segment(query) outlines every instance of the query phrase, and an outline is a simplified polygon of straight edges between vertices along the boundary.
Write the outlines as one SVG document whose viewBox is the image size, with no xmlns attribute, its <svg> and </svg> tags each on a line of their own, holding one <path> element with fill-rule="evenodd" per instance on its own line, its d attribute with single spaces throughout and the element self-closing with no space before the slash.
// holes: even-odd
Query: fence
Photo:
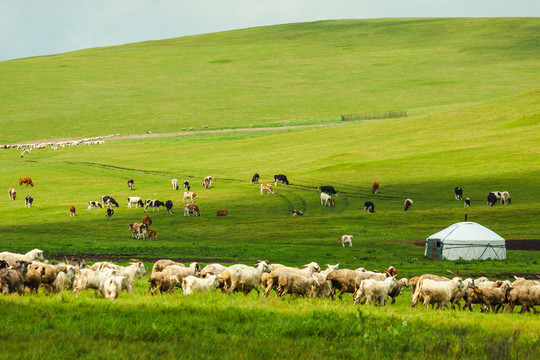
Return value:
<svg viewBox="0 0 540 360">
<path fill-rule="evenodd" d="M 349 114 L 345 114 L 341 115 L 342 122 L 343 121 L 367 120 L 376 119 L 381 119 L 394 118 L 407 117 L 407 111 L 391 111 L 387 112 L 368 112 Z"/>
</svg>

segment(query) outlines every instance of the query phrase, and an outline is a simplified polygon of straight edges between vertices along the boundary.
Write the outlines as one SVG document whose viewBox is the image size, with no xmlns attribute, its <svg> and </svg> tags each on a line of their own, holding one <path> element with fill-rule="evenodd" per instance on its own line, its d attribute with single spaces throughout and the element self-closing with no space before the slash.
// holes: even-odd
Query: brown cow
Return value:
<svg viewBox="0 0 540 360">
<path fill-rule="evenodd" d="M 9 196 L 10 200 L 15 200 L 16 198 L 16 190 L 14 188 L 10 188 L 9 191 Z"/>
<path fill-rule="evenodd" d="M 31 179 L 32 178 L 26 177 L 20 177 L 19 180 L 19 186 L 22 186 L 23 183 L 26 183 L 26 186 L 31 185 L 33 188 L 34 186 L 34 185 Z"/>
<path fill-rule="evenodd" d="M 157 240 L 157 232 L 155 230 L 149 229 L 148 230 L 148 239 L 152 239 Z"/>
<path fill-rule="evenodd" d="M 150 216 L 147 215 L 142 218 L 142 223 L 146 225 L 148 228 L 151 224 L 152 226 L 152 220 Z"/>
<path fill-rule="evenodd" d="M 219 210 L 217 213 L 217 216 L 227 216 L 228 214 L 228 210 L 226 209 L 221 209 L 223 210 Z"/>
<path fill-rule="evenodd" d="M 201 216 L 200 210 L 197 204 L 189 204 L 185 207 L 184 212 L 184 216 L 188 216 L 192 215 L 197 216 Z M 194 214 L 197 213 L 196 215 Z"/>
<path fill-rule="evenodd" d="M 76 210 L 74 206 L 72 206 L 74 205 L 70 206 L 70 216 L 76 216 Z"/>
<path fill-rule="evenodd" d="M 372 186 L 372 194 L 373 194 L 377 193 L 378 187 L 379 189 L 379 184 L 378 182 L 374 182 Z"/>
<path fill-rule="evenodd" d="M 413 204 L 413 201 L 410 199 L 406 199 L 404 203 L 404 211 L 406 211 L 410 210 Z"/>
</svg>

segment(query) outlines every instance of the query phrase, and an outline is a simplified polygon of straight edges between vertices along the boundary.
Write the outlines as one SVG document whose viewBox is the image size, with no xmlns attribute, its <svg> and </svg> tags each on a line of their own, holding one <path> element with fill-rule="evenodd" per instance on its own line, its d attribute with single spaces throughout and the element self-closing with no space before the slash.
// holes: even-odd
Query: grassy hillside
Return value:
<svg viewBox="0 0 540 360">
<path fill-rule="evenodd" d="M 432 114 L 445 110 L 465 107 L 536 89 L 540 75 L 538 35 L 540 20 L 536 18 L 494 19 L 398 19 L 330 21 L 265 27 L 79 51 L 70 53 L 0 62 L 3 79 L 0 89 L 0 143 L 75 136 L 82 137 L 115 133 L 166 132 L 208 124 L 211 128 L 247 127 L 281 124 L 300 124 L 336 121 L 341 114 L 368 111 L 406 110 L 411 114 Z"/>
</svg>

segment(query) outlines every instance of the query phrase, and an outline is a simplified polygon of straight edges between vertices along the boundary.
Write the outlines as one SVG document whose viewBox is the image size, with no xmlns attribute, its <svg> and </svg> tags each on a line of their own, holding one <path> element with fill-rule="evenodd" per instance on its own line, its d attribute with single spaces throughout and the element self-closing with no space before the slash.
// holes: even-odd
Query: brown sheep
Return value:
<svg viewBox="0 0 540 360">
<path fill-rule="evenodd" d="M 17 261 L 16 266 L 12 268 L 5 268 L 0 271 L 0 288 L 2 289 L 2 293 L 6 295 L 10 293 L 17 292 L 20 296 L 24 295 L 24 290 L 23 285 L 26 275 L 29 262 L 21 261 Z"/>
<path fill-rule="evenodd" d="M 175 275 L 171 275 L 160 272 L 155 272 L 150 275 L 148 280 L 149 284 L 149 292 L 153 295 L 157 294 L 158 289 L 161 295 L 164 292 L 168 293 L 172 293 L 175 287 L 179 285 L 178 279 Z"/>
<path fill-rule="evenodd" d="M 152 273 L 156 272 L 160 272 L 165 268 L 168 266 L 172 265 L 185 266 L 183 263 L 176 262 L 172 260 L 166 259 L 162 259 L 155 262 L 152 269 Z"/>
<path fill-rule="evenodd" d="M 508 281 L 501 282 L 497 282 L 498 286 L 494 287 L 482 286 L 475 287 L 474 291 L 479 300 L 486 306 L 485 312 L 490 312 L 490 306 L 494 313 L 497 313 L 498 311 L 506 302 L 507 291 L 511 290 L 511 283 Z"/>
<path fill-rule="evenodd" d="M 37 294 L 39 288 L 41 284 L 41 279 L 44 274 L 45 276 L 45 269 L 37 264 L 30 264 L 27 271 L 26 278 L 23 284 L 29 289 L 30 293 L 33 291 Z"/>
<path fill-rule="evenodd" d="M 397 284 L 388 295 L 392 299 L 391 304 L 395 304 L 396 298 L 399 294 L 400 296 L 403 287 L 409 287 L 409 282 L 407 278 L 402 278 L 396 282 Z"/>
</svg>

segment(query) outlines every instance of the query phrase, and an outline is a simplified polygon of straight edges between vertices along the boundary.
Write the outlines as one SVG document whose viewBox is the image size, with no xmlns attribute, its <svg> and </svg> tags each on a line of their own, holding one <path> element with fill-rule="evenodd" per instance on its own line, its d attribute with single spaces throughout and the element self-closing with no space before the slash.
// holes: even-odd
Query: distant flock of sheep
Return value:
<svg viewBox="0 0 540 360">
<path fill-rule="evenodd" d="M 277 298 L 288 294 L 295 297 L 334 298 L 337 290 L 340 300 L 345 292 L 352 294 L 354 304 L 385 306 L 389 300 L 393 305 L 404 287 L 411 287 L 412 298 L 411 306 L 416 307 L 419 301 L 428 309 L 430 305 L 439 309 L 468 309 L 472 311 L 475 304 L 480 304 L 482 312 L 513 311 L 516 305 L 521 306 L 521 312 L 538 312 L 535 307 L 540 305 L 540 281 L 515 277 L 515 281 L 491 281 L 484 277 L 476 279 L 462 279 L 457 272 L 452 279 L 425 273 L 418 277 L 397 279 L 397 269 L 391 265 L 383 273 L 363 269 L 339 269 L 339 264 L 329 265 L 323 271 L 315 261 L 305 265 L 301 269 L 259 260 L 254 266 L 235 264 L 228 267 L 218 264 L 210 264 L 201 269 L 197 261 L 187 265 L 167 259 L 155 261 L 148 281 L 150 294 L 170 294 L 179 287 L 184 295 L 220 290 L 228 296 L 237 291 L 247 295 L 254 290 L 267 298 L 273 290 Z M 108 262 L 98 262 L 88 266 L 84 260 L 71 258 L 63 263 L 47 263 L 44 259 L 42 250 L 35 249 L 25 254 L 0 252 L 0 289 L 4 295 L 16 292 L 23 296 L 27 291 L 37 294 L 40 287 L 47 293 L 55 293 L 72 289 L 76 295 L 87 289 L 94 289 L 94 296 L 100 294 L 103 298 L 115 300 L 123 290 L 129 293 L 133 291 L 135 277 L 142 278 L 147 273 L 142 261 L 132 259 L 129 266 L 121 266 Z"/>
</svg>

